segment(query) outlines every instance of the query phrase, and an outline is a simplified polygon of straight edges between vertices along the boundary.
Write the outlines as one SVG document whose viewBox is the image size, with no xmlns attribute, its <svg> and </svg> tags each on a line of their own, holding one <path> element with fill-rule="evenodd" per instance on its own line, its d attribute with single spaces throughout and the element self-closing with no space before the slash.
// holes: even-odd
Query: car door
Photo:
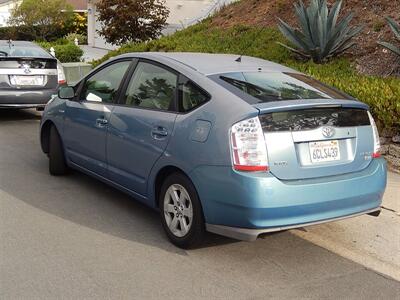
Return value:
<svg viewBox="0 0 400 300">
<path fill-rule="evenodd" d="M 109 175 L 111 180 L 136 193 L 145 197 L 148 177 L 153 166 L 166 148 L 174 128 L 174 124 L 177 114 L 175 109 L 176 105 L 178 73 L 154 62 L 144 61 L 139 61 L 131 78 L 126 84 L 126 89 L 121 98 L 121 105 L 114 107 L 110 121 L 107 142 L 107 158 L 109 166 Z"/>
<path fill-rule="evenodd" d="M 106 134 L 113 105 L 117 102 L 122 84 L 123 80 L 133 60 L 124 60 L 111 63 L 88 77 L 81 85 L 79 94 L 76 100 L 67 102 L 65 114 L 64 141 L 66 149 L 66 155 L 71 162 L 101 176 L 106 177 L 107 173 L 106 150 Z"/>
</svg>

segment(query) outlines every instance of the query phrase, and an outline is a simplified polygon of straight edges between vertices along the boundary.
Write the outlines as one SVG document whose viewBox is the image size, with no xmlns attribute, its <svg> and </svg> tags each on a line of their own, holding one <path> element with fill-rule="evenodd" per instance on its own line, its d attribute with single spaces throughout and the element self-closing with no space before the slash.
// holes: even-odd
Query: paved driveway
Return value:
<svg viewBox="0 0 400 300">
<path fill-rule="evenodd" d="M 38 142 L 39 115 L 33 111 L 20 112 L 0 112 L 0 299 L 7 299 L 172 299 L 257 299 L 278 298 L 393 299 L 400 297 L 400 282 L 335 254 L 288 231 L 269 235 L 253 243 L 239 242 L 209 234 L 209 243 L 198 250 L 184 251 L 176 248 L 167 241 L 162 232 L 157 214 L 118 191 L 79 173 L 59 178 L 48 176 L 46 156 L 41 153 Z"/>
</svg>

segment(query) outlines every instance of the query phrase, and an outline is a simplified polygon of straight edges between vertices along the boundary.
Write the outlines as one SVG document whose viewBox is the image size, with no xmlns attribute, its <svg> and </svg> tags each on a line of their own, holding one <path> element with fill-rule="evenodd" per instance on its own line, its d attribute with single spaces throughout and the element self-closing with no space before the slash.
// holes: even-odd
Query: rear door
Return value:
<svg viewBox="0 0 400 300">
<path fill-rule="evenodd" d="M 122 97 L 122 103 L 113 110 L 109 126 L 109 132 L 107 142 L 107 155 L 109 167 L 109 175 L 111 179 L 124 187 L 146 197 L 147 181 L 152 167 L 165 150 L 171 137 L 177 115 L 176 109 L 178 74 L 174 71 L 162 65 L 146 60 L 139 61 Z"/>
<path fill-rule="evenodd" d="M 67 101 L 65 114 L 64 141 L 66 149 L 66 153 L 70 161 L 78 165 L 103 177 L 107 177 L 106 144 L 106 140 L 110 117 L 114 106 L 118 98 L 122 85 L 123 80 L 132 61 L 133 60 L 123 60 L 111 63 L 88 77 L 82 84 L 80 93 L 76 101 Z"/>
<path fill-rule="evenodd" d="M 285 108 L 284 103 L 280 103 L 280 107 L 264 109 L 259 105 L 261 113 L 259 117 L 263 128 L 268 154 L 271 172 L 280 179 L 291 180 L 322 177 L 359 171 L 367 167 L 372 159 L 373 145 L 373 135 L 366 107 L 360 107 L 360 103 L 354 102 L 353 106 L 332 105 L 333 100 L 329 100 L 329 104 L 311 105 L 296 108 L 296 104 Z M 340 99 L 339 103 L 344 101 Z"/>
</svg>

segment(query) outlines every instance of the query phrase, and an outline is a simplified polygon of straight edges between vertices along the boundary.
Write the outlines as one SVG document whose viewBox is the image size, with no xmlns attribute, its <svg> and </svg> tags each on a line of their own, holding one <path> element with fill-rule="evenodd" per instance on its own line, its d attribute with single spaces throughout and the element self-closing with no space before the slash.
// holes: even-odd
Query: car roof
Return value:
<svg viewBox="0 0 400 300">
<path fill-rule="evenodd" d="M 11 42 L 13 45 L 20 46 L 26 46 L 35 47 L 39 47 L 38 45 L 32 42 L 28 41 L 16 41 L 12 40 Z M 9 44 L 9 40 L 0 40 L 0 45 L 2 46 L 7 45 Z"/>
<path fill-rule="evenodd" d="M 200 53 L 176 52 L 147 52 L 145 53 L 131 53 L 123 56 L 131 56 L 147 58 L 157 60 L 161 58 L 180 63 L 205 75 L 209 75 L 233 72 L 249 72 L 254 71 L 277 72 L 293 72 L 298 73 L 298 72 L 282 65 L 258 58 L 247 56 L 242 56 L 235 54 L 222 54 Z M 236 61 L 240 58 L 240 61 Z"/>
</svg>

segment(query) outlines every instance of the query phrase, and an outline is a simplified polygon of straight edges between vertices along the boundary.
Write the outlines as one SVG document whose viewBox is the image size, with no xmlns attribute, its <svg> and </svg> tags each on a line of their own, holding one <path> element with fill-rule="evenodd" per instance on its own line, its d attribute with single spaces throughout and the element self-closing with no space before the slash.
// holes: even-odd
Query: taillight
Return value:
<svg viewBox="0 0 400 300">
<path fill-rule="evenodd" d="M 268 162 L 266 145 L 262 128 L 258 117 L 248 119 L 235 124 L 231 129 L 231 149 L 233 166 L 235 170 L 242 171 L 268 171 Z"/>
<path fill-rule="evenodd" d="M 378 158 L 381 156 L 380 151 L 380 140 L 378 130 L 375 122 L 370 112 L 368 110 L 368 114 L 371 125 L 373 132 L 374 144 L 374 148 L 372 157 L 374 158 Z"/>
<path fill-rule="evenodd" d="M 62 66 L 59 62 L 57 65 L 58 77 L 58 83 L 61 84 L 59 85 L 66 84 L 66 79 L 63 67 Z"/>
</svg>

